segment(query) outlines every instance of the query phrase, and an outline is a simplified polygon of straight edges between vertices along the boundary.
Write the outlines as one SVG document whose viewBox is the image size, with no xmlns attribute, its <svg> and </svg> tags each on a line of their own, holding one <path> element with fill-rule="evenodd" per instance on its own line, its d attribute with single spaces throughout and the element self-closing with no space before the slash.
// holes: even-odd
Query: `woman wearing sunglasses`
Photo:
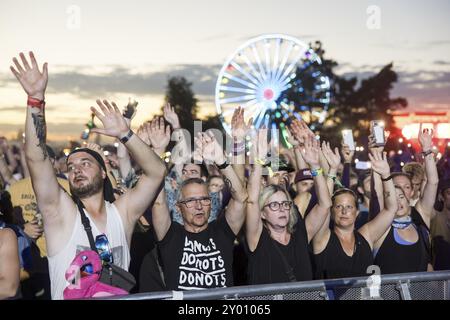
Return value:
<svg viewBox="0 0 450 320">
<path fill-rule="evenodd" d="M 309 280 L 313 279 L 313 274 L 308 247 L 309 242 L 320 227 L 326 217 L 331 202 L 326 182 L 319 165 L 319 143 L 313 138 L 306 140 L 302 155 L 312 171 L 314 179 L 314 184 L 318 197 L 318 202 L 304 221 L 294 206 L 291 198 L 285 189 L 277 185 L 270 185 L 261 190 L 261 178 L 263 169 L 261 165 L 267 152 L 267 130 L 262 129 L 258 131 L 257 141 L 255 145 L 257 158 L 249 179 L 248 190 L 249 199 L 247 205 L 246 235 L 249 252 L 248 259 L 248 278 L 249 284 L 259 284 Z"/>
<path fill-rule="evenodd" d="M 397 204 L 395 188 L 390 175 L 390 170 L 385 153 L 375 152 L 369 155 L 373 171 L 383 179 L 383 189 L 385 208 L 372 220 L 356 231 L 355 226 L 355 221 L 359 213 L 357 206 L 357 195 L 350 189 L 343 188 L 333 193 L 331 213 L 313 239 L 313 247 L 316 270 L 315 277 L 327 279 L 362 276 L 367 274 L 367 267 L 373 264 L 372 250 L 375 244 L 390 227 L 397 209 Z M 324 150 L 325 158 L 330 156 L 329 150 Z M 334 227 L 330 229 L 330 217 L 333 221 Z"/>
</svg>

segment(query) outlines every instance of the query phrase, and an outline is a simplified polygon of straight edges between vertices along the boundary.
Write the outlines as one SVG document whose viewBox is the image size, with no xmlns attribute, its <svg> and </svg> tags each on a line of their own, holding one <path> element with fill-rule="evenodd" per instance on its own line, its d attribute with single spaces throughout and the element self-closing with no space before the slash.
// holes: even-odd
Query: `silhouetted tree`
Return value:
<svg viewBox="0 0 450 320">
<path fill-rule="evenodd" d="M 330 78 L 332 98 L 329 107 L 329 113 L 320 133 L 322 137 L 336 145 L 340 145 L 340 130 L 347 128 L 353 129 L 355 139 L 361 143 L 365 143 L 369 132 L 369 128 L 370 120 L 384 120 L 387 128 L 391 127 L 393 122 L 392 118 L 391 111 L 402 108 L 407 107 L 407 100 L 401 97 L 393 98 L 390 97 L 390 92 L 394 84 L 398 79 L 397 73 L 393 70 L 393 64 L 391 63 L 382 68 L 378 73 L 361 81 L 358 88 L 358 80 L 356 77 L 346 78 L 335 74 L 334 69 L 339 65 L 336 61 L 325 58 L 325 52 L 320 41 L 316 41 L 311 47 L 322 60 L 322 64 L 319 71 Z"/>
<path fill-rule="evenodd" d="M 192 83 L 188 81 L 183 77 L 177 76 L 168 78 L 168 83 L 166 89 L 165 102 L 169 102 L 174 108 L 179 117 L 181 127 L 193 132 L 194 124 L 193 122 L 195 118 L 197 111 L 198 106 L 197 105 L 198 100 L 196 99 L 193 91 L 192 90 Z"/>
</svg>

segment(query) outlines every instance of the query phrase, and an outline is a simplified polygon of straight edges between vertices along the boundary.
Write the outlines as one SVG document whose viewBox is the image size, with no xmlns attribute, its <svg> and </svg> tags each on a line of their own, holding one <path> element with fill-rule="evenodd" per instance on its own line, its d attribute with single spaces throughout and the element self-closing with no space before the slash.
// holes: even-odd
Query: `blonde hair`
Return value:
<svg viewBox="0 0 450 320">
<path fill-rule="evenodd" d="M 270 185 L 266 187 L 262 190 L 262 191 L 259 198 L 259 205 L 260 211 L 263 211 L 263 209 L 265 205 L 267 200 L 273 195 L 278 192 L 281 192 L 285 194 L 288 201 L 292 201 L 292 200 L 288 192 L 283 188 L 277 185 Z M 287 229 L 290 234 L 294 233 L 295 226 L 297 222 L 298 218 L 297 213 L 295 209 L 293 204 L 290 210 L 289 215 L 289 219 Z M 265 225 L 265 222 L 263 218 L 263 222 Z"/>
<path fill-rule="evenodd" d="M 409 162 L 402 168 L 402 172 L 410 175 L 412 179 L 413 178 L 416 178 L 423 179 L 425 175 L 425 171 L 423 167 L 420 163 L 416 162 Z"/>
</svg>

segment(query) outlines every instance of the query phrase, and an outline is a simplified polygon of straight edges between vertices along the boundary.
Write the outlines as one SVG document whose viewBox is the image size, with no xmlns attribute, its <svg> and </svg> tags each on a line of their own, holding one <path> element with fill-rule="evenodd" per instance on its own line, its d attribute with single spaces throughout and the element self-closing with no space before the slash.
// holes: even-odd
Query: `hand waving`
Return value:
<svg viewBox="0 0 450 320">
<path fill-rule="evenodd" d="M 199 133 L 197 137 L 193 138 L 197 147 L 196 151 L 195 151 L 197 155 L 201 155 L 206 164 L 210 164 L 214 163 L 220 165 L 222 165 L 226 160 L 223 149 L 220 145 L 215 138 L 213 133 L 210 131 L 206 133 Z"/>
<path fill-rule="evenodd" d="M 151 125 L 150 122 L 146 122 L 139 126 L 139 127 L 136 133 L 138 137 L 148 145 L 151 146 L 151 142 L 149 137 L 150 125 Z"/>
<path fill-rule="evenodd" d="M 117 106 L 114 102 L 109 103 L 107 100 L 103 100 L 103 104 L 101 100 L 96 100 L 97 104 L 102 112 L 98 111 L 95 107 L 90 107 L 91 110 L 103 124 L 104 128 L 94 128 L 90 131 L 96 133 L 118 138 L 124 137 L 129 131 L 129 127 L 126 122 L 122 114 Z"/>
<path fill-rule="evenodd" d="M 295 140 L 297 140 L 300 146 L 304 144 L 306 140 L 307 140 L 312 137 L 313 137 L 314 139 L 315 135 L 303 120 L 294 119 L 291 124 L 290 128 L 291 132 L 294 136 Z"/>
<path fill-rule="evenodd" d="M 317 169 L 320 167 L 319 156 L 320 146 L 320 142 L 313 137 L 309 136 L 305 141 L 304 147 L 302 149 L 302 154 L 303 158 L 308 165 L 309 165 L 311 169 Z"/>
<path fill-rule="evenodd" d="M 337 169 L 339 166 L 341 162 L 341 158 L 339 154 L 339 151 L 337 147 L 334 149 L 334 153 L 330 146 L 329 142 L 323 141 L 322 146 L 322 150 L 323 154 L 327 161 L 330 167 L 330 168 Z"/>
<path fill-rule="evenodd" d="M 41 73 L 35 58 L 33 52 L 28 53 L 30 54 L 31 67 L 24 54 L 20 52 L 20 56 L 23 66 L 23 67 L 16 58 L 13 58 L 13 61 L 17 69 L 17 71 L 12 65 L 10 68 L 12 72 L 20 83 L 27 94 L 29 96 L 36 99 L 44 100 L 45 92 L 48 80 L 48 72 L 47 63 L 44 63 L 43 68 L 43 72 Z"/>
<path fill-rule="evenodd" d="M 253 122 L 253 118 L 250 118 L 247 124 L 245 124 L 244 117 L 244 109 L 240 107 L 239 107 L 235 109 L 235 110 L 232 117 L 231 124 L 232 132 L 232 136 L 235 140 L 239 141 L 243 141 L 245 138 L 247 134 L 250 129 Z"/>
<path fill-rule="evenodd" d="M 368 154 L 369 158 L 371 162 L 372 169 L 377 173 L 384 179 L 386 179 L 390 174 L 390 168 L 387 159 L 386 152 L 382 152 L 377 150 L 372 153 L 374 154 Z"/>
<path fill-rule="evenodd" d="M 431 150 L 432 150 L 432 146 L 433 144 L 432 140 L 433 136 L 433 129 L 422 129 L 422 124 L 421 122 L 418 135 L 418 139 L 424 153 L 425 152 Z"/>
<path fill-rule="evenodd" d="M 172 125 L 173 130 L 179 129 L 180 127 L 180 125 L 179 118 L 174 109 L 168 102 L 164 107 L 163 110 L 163 115 L 167 122 Z"/>
<path fill-rule="evenodd" d="M 148 134 L 151 144 L 155 150 L 161 153 L 165 151 L 170 142 L 171 133 L 170 132 L 170 126 L 165 126 L 164 119 L 161 117 L 155 117 L 150 123 L 148 127 Z"/>
</svg>

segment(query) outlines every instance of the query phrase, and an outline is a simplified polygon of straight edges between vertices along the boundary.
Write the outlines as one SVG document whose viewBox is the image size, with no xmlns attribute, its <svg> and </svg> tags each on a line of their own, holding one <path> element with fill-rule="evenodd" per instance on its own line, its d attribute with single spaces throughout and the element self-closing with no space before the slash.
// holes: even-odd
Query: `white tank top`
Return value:
<svg viewBox="0 0 450 320">
<path fill-rule="evenodd" d="M 88 238 L 81 221 L 80 213 L 77 210 L 77 216 L 75 220 L 75 224 L 69 241 L 64 248 L 57 254 L 48 258 L 49 264 L 49 273 L 51 284 L 51 295 L 53 300 L 63 300 L 63 290 L 69 285 L 65 278 L 65 274 L 71 263 L 77 254 L 84 250 L 91 250 Z M 114 264 L 128 271 L 130 260 L 130 253 L 121 216 L 119 214 L 117 209 L 114 204 L 105 201 L 107 217 L 106 234 L 113 254 Z M 94 239 L 100 232 L 86 210 L 84 211 L 90 222 Z"/>
</svg>

